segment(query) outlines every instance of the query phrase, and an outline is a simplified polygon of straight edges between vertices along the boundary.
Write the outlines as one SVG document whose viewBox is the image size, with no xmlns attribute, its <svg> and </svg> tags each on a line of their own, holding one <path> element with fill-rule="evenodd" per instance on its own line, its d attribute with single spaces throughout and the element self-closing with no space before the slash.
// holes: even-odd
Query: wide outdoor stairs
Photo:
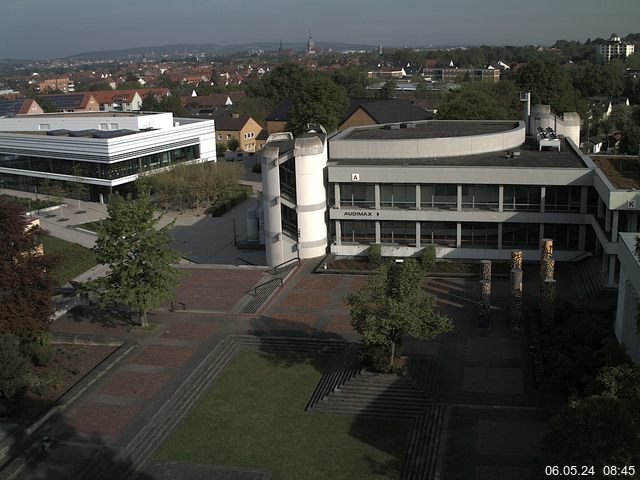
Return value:
<svg viewBox="0 0 640 480">
<path fill-rule="evenodd" d="M 412 357 L 409 363 L 408 374 L 403 376 L 392 374 L 378 374 L 350 367 L 346 359 L 342 359 L 342 366 L 335 371 L 328 370 L 318 386 L 323 384 L 324 377 L 338 379 L 333 381 L 327 380 L 328 385 L 322 388 L 327 392 L 320 398 L 313 398 L 318 395 L 317 388 L 306 410 L 314 413 L 412 418 L 426 409 L 433 403 L 438 371 L 436 361 L 426 357 Z"/>
<path fill-rule="evenodd" d="M 272 277 L 257 287 L 250 293 L 253 297 L 240 311 L 240 313 L 252 314 L 257 312 L 271 297 L 276 290 L 281 287 L 287 277 L 299 264 L 291 262 L 275 268 L 270 271 Z"/>
<path fill-rule="evenodd" d="M 400 478 L 404 480 L 441 479 L 441 469 L 443 465 L 444 449 L 446 442 L 441 438 L 447 433 L 450 411 L 450 407 L 440 404 L 434 404 L 427 410 L 415 417 L 407 443 L 407 447 L 402 465 Z"/>
<path fill-rule="evenodd" d="M 574 277 L 576 282 L 578 293 L 580 298 L 611 299 L 613 300 L 617 298 L 617 289 L 613 287 L 607 287 L 605 278 L 599 266 L 601 259 L 597 258 L 588 258 L 576 264 L 573 269 Z"/>
<path fill-rule="evenodd" d="M 79 477 L 80 479 L 93 480 L 132 478 L 132 471 L 139 470 L 149 459 L 172 430 L 188 412 L 233 358 L 240 348 L 256 348 L 267 351 L 310 352 L 337 352 L 343 347 L 344 342 L 328 339 L 285 337 L 259 337 L 248 335 L 230 335 L 218 344 L 157 412 L 154 416 L 118 454 L 114 460 L 113 453 L 106 446 L 95 456 Z"/>
</svg>

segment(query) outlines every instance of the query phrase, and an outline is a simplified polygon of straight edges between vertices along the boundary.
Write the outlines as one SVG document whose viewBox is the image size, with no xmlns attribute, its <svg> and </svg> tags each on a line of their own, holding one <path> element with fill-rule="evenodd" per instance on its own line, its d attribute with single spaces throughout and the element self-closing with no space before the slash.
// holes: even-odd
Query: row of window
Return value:
<svg viewBox="0 0 640 480">
<path fill-rule="evenodd" d="M 505 185 L 503 191 L 503 211 L 540 211 L 542 203 L 541 186 L 533 186 Z M 458 192 L 456 184 L 420 184 L 420 209 L 443 209 L 456 210 L 458 203 Z M 463 209 L 488 210 L 499 210 L 499 185 L 462 185 L 461 205 Z M 580 212 L 581 186 L 550 186 L 545 188 L 545 211 L 572 212 Z M 417 193 L 415 184 L 380 184 L 380 208 L 413 209 L 417 208 Z M 375 184 L 340 184 L 340 207 L 375 208 Z M 589 210 L 596 208 L 597 194 L 591 190 L 588 200 Z"/>
<path fill-rule="evenodd" d="M 499 235 L 498 223 L 461 222 L 461 247 L 474 248 L 497 248 Z M 502 223 L 502 248 L 538 249 L 540 240 L 540 224 Z M 432 244 L 450 247 L 456 247 L 457 237 L 457 222 L 419 222 L 419 235 L 421 245 Z M 390 221 L 380 221 L 380 243 L 384 244 L 407 245 L 416 245 L 416 222 Z M 376 221 L 341 221 L 341 231 L 340 238 L 342 243 L 369 244 L 376 242 Z M 544 224 L 543 231 L 545 237 L 554 239 L 554 247 L 558 249 L 577 250 L 579 225 L 572 225 Z"/>
<path fill-rule="evenodd" d="M 114 163 L 102 163 L 19 155 L 0 154 L 0 167 L 76 176 L 81 177 L 95 178 L 112 180 L 183 162 L 197 159 L 199 155 L 199 145 L 193 145 L 164 152 L 142 156 Z"/>
</svg>

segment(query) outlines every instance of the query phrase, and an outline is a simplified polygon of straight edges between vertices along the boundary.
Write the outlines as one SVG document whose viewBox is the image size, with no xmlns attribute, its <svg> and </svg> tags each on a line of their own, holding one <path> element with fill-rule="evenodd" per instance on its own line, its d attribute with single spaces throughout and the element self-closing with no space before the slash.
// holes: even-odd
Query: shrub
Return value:
<svg viewBox="0 0 640 480">
<path fill-rule="evenodd" d="M 9 334 L 2 334 L 0 337 L 0 365 L 3 365 L 0 369 L 0 415 L 11 411 L 15 406 L 18 400 L 26 390 L 29 385 L 29 379 L 28 362 L 20 348 L 20 342 L 16 336 Z"/>
<path fill-rule="evenodd" d="M 390 351 L 388 345 L 380 344 L 364 344 L 361 352 L 363 363 L 368 370 L 376 372 L 381 372 L 385 373 L 389 371 L 389 361 Z"/>
<path fill-rule="evenodd" d="M 422 250 L 421 255 L 420 262 L 423 268 L 430 270 L 435 266 L 436 260 L 436 250 L 435 245 L 428 245 Z"/>
<path fill-rule="evenodd" d="M 369 262 L 375 269 L 382 265 L 382 252 L 380 244 L 372 244 L 369 249 Z"/>
<path fill-rule="evenodd" d="M 49 365 L 52 361 L 54 357 L 54 353 L 51 347 L 47 344 L 43 344 L 39 342 L 35 341 L 23 345 L 22 348 L 24 355 L 31 359 L 32 363 L 37 366 L 45 366 Z"/>
</svg>

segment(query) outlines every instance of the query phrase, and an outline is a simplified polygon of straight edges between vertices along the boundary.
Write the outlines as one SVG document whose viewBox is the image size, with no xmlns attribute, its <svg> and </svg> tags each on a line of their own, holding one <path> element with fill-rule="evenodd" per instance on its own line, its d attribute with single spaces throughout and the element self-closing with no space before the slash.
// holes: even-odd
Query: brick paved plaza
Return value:
<svg viewBox="0 0 640 480">
<path fill-rule="evenodd" d="M 366 276 L 314 274 L 312 270 L 317 262 L 304 262 L 256 315 L 243 315 L 235 313 L 249 290 L 264 278 L 262 270 L 218 268 L 194 268 L 182 280 L 176 299 L 187 304 L 187 312 L 160 310 L 149 316 L 154 328 L 142 332 L 124 320 L 86 313 L 68 315 L 54 324 L 53 333 L 69 333 L 136 341 L 135 348 L 57 417 L 52 427 L 58 438 L 59 454 L 46 455 L 21 478 L 59 478 L 61 456 L 73 459 L 63 470 L 65 475 L 80 472 L 79 459 L 92 457 L 87 453 L 105 445 L 115 453 L 123 449 L 221 340 L 230 334 L 252 333 L 326 335 L 353 341 L 359 339 L 349 325 L 349 310 L 341 301 L 344 295 L 361 287 L 366 280 Z M 427 291 L 439 296 L 437 306 L 454 319 L 455 331 L 427 343 L 408 340 L 405 345 L 405 353 L 437 356 L 440 366 L 440 380 L 436 401 L 451 405 L 454 414 L 447 435 L 449 439 L 445 467 L 446 479 L 477 479 L 522 478 L 535 462 L 538 442 L 552 410 L 560 405 L 563 398 L 539 394 L 532 384 L 531 363 L 525 333 L 509 331 L 506 314 L 508 280 L 494 278 L 492 324 L 488 330 L 477 329 L 475 320 L 479 287 L 477 279 L 442 279 L 429 280 Z M 74 448 L 78 456 L 67 455 Z"/>
</svg>

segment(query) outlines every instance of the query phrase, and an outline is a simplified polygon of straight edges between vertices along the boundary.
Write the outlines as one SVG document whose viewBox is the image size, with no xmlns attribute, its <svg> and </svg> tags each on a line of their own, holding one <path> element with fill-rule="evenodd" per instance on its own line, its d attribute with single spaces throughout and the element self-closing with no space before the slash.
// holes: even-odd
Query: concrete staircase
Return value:
<svg viewBox="0 0 640 480">
<path fill-rule="evenodd" d="M 579 298 L 583 299 L 590 298 L 594 299 L 613 300 L 617 299 L 617 288 L 613 287 L 607 287 L 605 277 L 600 268 L 601 258 L 588 258 L 572 266 L 573 276 L 576 283 Z"/>
<path fill-rule="evenodd" d="M 441 471 L 443 464 L 444 451 L 446 442 L 445 437 L 448 427 L 450 412 L 450 407 L 439 404 L 434 404 L 430 408 L 416 416 L 413 422 L 407 445 L 404 459 L 402 465 L 400 479 L 405 480 L 441 480 Z"/>
<path fill-rule="evenodd" d="M 271 278 L 263 282 L 252 290 L 249 294 L 253 297 L 249 302 L 244 305 L 240 311 L 240 313 L 251 314 L 257 313 L 260 308 L 267 302 L 278 288 L 282 286 L 285 280 L 288 276 L 299 264 L 291 262 L 270 270 Z"/>
</svg>

